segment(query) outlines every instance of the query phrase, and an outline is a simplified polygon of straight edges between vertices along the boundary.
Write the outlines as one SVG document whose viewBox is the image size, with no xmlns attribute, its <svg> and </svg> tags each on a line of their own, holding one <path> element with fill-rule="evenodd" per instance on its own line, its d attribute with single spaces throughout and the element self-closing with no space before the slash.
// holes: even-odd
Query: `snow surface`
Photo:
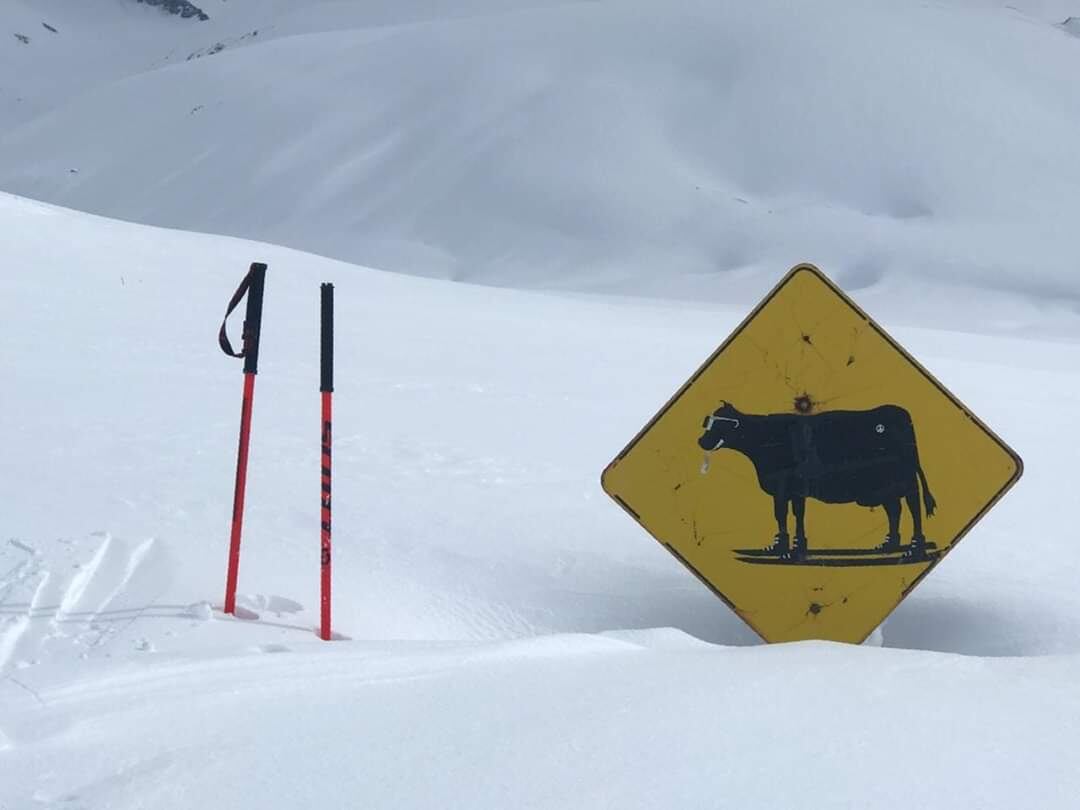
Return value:
<svg viewBox="0 0 1080 810">
<path fill-rule="evenodd" d="M 1078 71 L 1077 2 L 670 2 L 198 0 L 210 21 L 183 20 L 132 1 L 4 0 L 0 51 L 0 448 L 0 808 L 491 808 L 1076 808 L 1080 787 L 1074 753 L 1080 741 L 1080 571 L 1072 522 L 1080 368 Z M 600 492 L 599 471 L 793 263 L 814 260 L 1025 458 L 1025 477 L 863 646 L 810 643 L 767 646 Z M 220 613 L 239 415 L 240 364 L 220 355 L 214 337 L 228 296 L 251 261 L 269 262 L 237 619 Z M 317 282 L 337 285 L 335 431 L 335 640 L 318 641 Z M 36 202 L 34 197 L 119 218 L 230 235 L 167 231 Z"/>
<path fill-rule="evenodd" d="M 1080 574 L 1067 517 L 1076 458 L 1071 412 L 1080 389 L 1080 347 L 1071 344 L 901 328 L 897 336 L 1026 457 L 1026 478 L 884 624 L 879 649 L 817 643 L 768 647 L 602 495 L 600 468 L 740 318 L 742 312 L 714 307 L 485 288 L 381 273 L 272 246 L 114 222 L 0 194 L 0 311 L 5 419 L 0 436 L 11 460 L 0 472 L 6 505 L 0 563 L 0 806 L 114 808 L 355 806 L 374 807 L 1016 807 L 1071 807 L 1080 789 L 1072 754 L 1080 724 Z M 239 398 L 239 364 L 220 355 L 213 336 L 225 302 L 249 260 L 270 262 L 240 589 L 241 620 L 220 615 Z M 335 613 L 339 642 L 317 641 L 318 495 L 317 280 L 336 283 L 338 343 L 335 407 Z"/>
</svg>

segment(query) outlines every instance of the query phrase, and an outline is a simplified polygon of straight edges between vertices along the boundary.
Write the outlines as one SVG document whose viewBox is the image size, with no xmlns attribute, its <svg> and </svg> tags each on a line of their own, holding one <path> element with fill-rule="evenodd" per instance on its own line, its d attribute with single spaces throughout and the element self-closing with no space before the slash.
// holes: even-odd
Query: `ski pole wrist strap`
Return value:
<svg viewBox="0 0 1080 810">
<path fill-rule="evenodd" d="M 218 334 L 218 345 L 227 356 L 245 359 L 244 373 L 257 373 L 258 350 L 261 328 L 262 306 L 266 266 L 262 263 L 253 263 L 230 300 Z M 247 304 L 242 331 L 242 349 L 238 352 L 234 350 L 227 333 L 227 324 L 228 318 L 246 296 Z"/>
</svg>

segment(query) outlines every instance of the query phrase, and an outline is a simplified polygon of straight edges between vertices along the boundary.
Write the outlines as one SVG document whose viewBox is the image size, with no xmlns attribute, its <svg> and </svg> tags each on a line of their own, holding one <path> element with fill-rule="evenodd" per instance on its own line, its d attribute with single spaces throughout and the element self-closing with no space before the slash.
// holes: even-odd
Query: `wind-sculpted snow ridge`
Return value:
<svg viewBox="0 0 1080 810">
<path fill-rule="evenodd" d="M 263 239 L 394 271 L 514 287 L 563 288 L 729 303 L 745 309 L 776 267 L 813 259 L 875 310 L 921 325 L 948 321 L 965 330 L 1076 334 L 1080 294 L 1073 231 L 1080 212 L 1075 134 L 1080 128 L 1080 47 L 1057 26 L 1067 14 L 1043 19 L 997 3 L 829 0 L 808 5 L 769 0 L 746 4 L 624 0 L 526 8 L 527 3 L 320 4 L 220 5 L 198 43 L 186 39 L 166 68 L 105 82 L 0 137 L 0 189 L 130 220 Z M 229 44 L 211 59 L 184 58 Z"/>
<path fill-rule="evenodd" d="M 1060 810 L 1072 807 L 1080 785 L 1072 757 L 1078 716 L 1075 687 L 1080 665 L 1078 657 L 989 661 L 900 650 L 870 650 L 809 643 L 753 651 L 708 647 L 660 633 L 633 639 L 569 636 L 482 646 L 457 644 L 428 649 L 375 644 L 152 662 L 139 668 L 86 665 L 77 681 L 52 673 L 21 684 L 0 683 L 5 712 L 0 717 L 0 754 L 10 765 L 0 786 L 0 801 L 70 807 L 153 808 L 228 807 L 240 810 L 277 810 L 309 803 L 327 807 L 504 809 L 585 807 L 876 808 L 951 808 L 959 805 L 1004 810 L 1021 805 Z M 770 759 L 781 743 L 792 765 L 779 769 Z M 897 761 L 918 750 L 917 777 Z"/>
</svg>

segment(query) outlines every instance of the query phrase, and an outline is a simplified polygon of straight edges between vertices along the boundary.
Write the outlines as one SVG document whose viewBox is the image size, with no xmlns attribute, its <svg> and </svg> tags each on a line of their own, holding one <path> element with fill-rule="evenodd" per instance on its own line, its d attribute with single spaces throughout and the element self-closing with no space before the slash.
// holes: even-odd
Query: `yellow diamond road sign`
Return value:
<svg viewBox="0 0 1080 810">
<path fill-rule="evenodd" d="M 603 472 L 603 489 L 769 642 L 817 638 L 856 642 L 863 640 L 1022 475 L 1022 460 L 812 265 L 796 266 Z"/>
</svg>

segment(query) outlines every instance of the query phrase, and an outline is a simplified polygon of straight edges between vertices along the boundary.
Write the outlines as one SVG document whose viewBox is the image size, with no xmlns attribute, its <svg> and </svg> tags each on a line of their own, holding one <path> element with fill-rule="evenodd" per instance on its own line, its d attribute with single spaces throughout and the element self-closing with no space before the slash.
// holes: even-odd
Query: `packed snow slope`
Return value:
<svg viewBox="0 0 1080 810">
<path fill-rule="evenodd" d="M 1080 742 L 1080 574 L 1071 522 L 1076 462 L 1074 412 L 1080 389 L 1080 347 L 1072 343 L 900 327 L 895 335 L 1024 456 L 1028 471 L 1018 486 L 891 616 L 871 648 L 816 643 L 768 647 L 600 492 L 599 470 L 743 316 L 736 308 L 481 287 L 373 271 L 275 246 L 114 222 L 0 193 L 0 375 L 3 385 L 0 552 L 0 808 L 286 809 L 298 806 L 494 810 L 507 808 L 1073 808 L 1080 788 L 1074 753 Z M 240 581 L 240 619 L 220 614 L 239 411 L 240 364 L 219 354 L 214 336 L 228 296 L 253 259 L 270 264 Z M 319 448 L 317 314 L 319 281 L 337 284 L 337 366 L 335 406 L 335 643 L 317 641 Z"/>
<path fill-rule="evenodd" d="M 746 306 L 778 268 L 811 257 L 906 324 L 939 323 L 946 317 L 958 328 L 1068 334 L 1080 309 L 1075 232 L 1079 220 L 1080 44 L 1066 18 L 1080 15 L 1080 0 L 1007 3 L 994 0 L 823 0 L 814 3 L 623 0 L 554 3 L 535 0 L 348 2 L 203 0 L 209 20 L 183 19 L 129 0 L 77 4 L 13 0 L 12 34 L 0 46 L 5 97 L 0 142 L 0 189 L 134 221 L 268 240 L 393 271 L 518 287 L 556 287 L 670 296 Z"/>
</svg>

